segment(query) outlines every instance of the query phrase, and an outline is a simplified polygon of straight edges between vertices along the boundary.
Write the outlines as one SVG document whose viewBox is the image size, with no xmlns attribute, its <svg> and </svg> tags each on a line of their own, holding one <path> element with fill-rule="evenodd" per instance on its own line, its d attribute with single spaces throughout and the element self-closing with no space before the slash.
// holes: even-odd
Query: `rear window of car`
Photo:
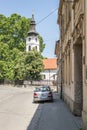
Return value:
<svg viewBox="0 0 87 130">
<path fill-rule="evenodd" d="M 41 90 L 42 91 L 50 91 L 50 88 L 46 87 L 42 87 Z"/>
<path fill-rule="evenodd" d="M 50 91 L 50 87 L 39 87 L 41 88 L 36 88 L 35 90 L 36 92 L 43 91 L 41 92 Z"/>
<path fill-rule="evenodd" d="M 35 88 L 36 93 L 37 92 L 41 91 L 40 88 Z"/>
</svg>

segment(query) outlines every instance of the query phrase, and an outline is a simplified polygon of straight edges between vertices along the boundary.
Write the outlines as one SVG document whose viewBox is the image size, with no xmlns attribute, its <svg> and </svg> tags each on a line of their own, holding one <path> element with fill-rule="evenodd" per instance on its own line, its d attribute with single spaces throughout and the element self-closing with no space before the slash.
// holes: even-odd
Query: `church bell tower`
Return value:
<svg viewBox="0 0 87 130">
<path fill-rule="evenodd" d="M 30 24 L 30 29 L 28 33 L 28 35 L 26 39 L 26 52 L 28 52 L 34 49 L 38 51 L 39 53 L 39 43 L 40 45 L 39 41 L 38 34 L 36 31 L 36 27 L 35 29 L 36 24 L 34 18 L 34 14 L 32 14 L 32 16 Z"/>
</svg>

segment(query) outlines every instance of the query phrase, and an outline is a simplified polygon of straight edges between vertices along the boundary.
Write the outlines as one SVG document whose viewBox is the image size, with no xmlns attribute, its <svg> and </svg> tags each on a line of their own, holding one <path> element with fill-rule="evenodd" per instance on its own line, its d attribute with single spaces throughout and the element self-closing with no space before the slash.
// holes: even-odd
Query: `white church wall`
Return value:
<svg viewBox="0 0 87 130">
<path fill-rule="evenodd" d="M 43 70 L 45 71 L 40 73 L 45 76 L 45 79 L 43 80 L 56 80 L 56 76 L 57 70 Z"/>
</svg>

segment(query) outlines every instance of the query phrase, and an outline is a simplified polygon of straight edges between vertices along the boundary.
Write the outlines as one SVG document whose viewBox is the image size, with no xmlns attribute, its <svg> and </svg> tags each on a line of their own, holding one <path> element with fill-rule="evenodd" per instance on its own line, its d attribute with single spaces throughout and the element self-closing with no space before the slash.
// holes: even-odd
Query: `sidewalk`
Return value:
<svg viewBox="0 0 87 130">
<path fill-rule="evenodd" d="M 69 110 L 67 106 L 59 97 L 57 93 L 54 93 L 54 98 L 55 98 L 53 103 L 45 103 L 43 106 L 39 122 L 38 130 L 79 130 L 80 127 L 81 129 L 81 117 L 77 117 L 73 115 L 72 114 Z"/>
</svg>

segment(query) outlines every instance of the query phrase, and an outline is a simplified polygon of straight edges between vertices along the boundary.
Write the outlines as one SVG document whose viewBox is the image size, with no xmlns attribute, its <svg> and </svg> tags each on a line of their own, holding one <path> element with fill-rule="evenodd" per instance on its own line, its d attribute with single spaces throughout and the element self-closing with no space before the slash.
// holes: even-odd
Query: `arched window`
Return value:
<svg viewBox="0 0 87 130">
<path fill-rule="evenodd" d="M 29 38 L 29 42 L 31 39 L 32 38 Z"/>
<path fill-rule="evenodd" d="M 37 46 L 35 46 L 36 51 L 37 50 Z"/>
<path fill-rule="evenodd" d="M 37 43 L 37 39 L 36 37 L 36 41 Z"/>
<path fill-rule="evenodd" d="M 28 50 L 30 51 L 31 50 L 31 46 L 29 46 Z"/>
</svg>

